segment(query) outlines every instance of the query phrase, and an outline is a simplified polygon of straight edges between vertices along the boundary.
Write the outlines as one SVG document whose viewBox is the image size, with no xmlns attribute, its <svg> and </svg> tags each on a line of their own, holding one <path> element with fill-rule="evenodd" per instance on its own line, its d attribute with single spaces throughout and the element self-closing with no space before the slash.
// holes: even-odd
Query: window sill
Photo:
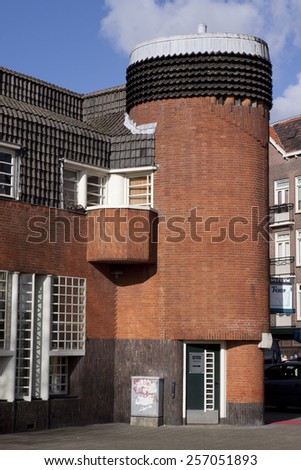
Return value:
<svg viewBox="0 0 301 470">
<path fill-rule="evenodd" d="M 11 200 L 9 201 L 13 200 L 17 200 L 16 199 L 15 197 L 10 195 L 0 194 L 0 199 L 7 200 Z"/>
<path fill-rule="evenodd" d="M 11 357 L 15 355 L 15 352 L 10 350 L 0 350 L 0 357 Z"/>
<path fill-rule="evenodd" d="M 79 399 L 79 396 L 75 395 L 71 395 L 67 394 L 66 395 L 62 394 L 58 395 L 49 395 L 49 400 L 54 400 L 71 399 Z"/>
<path fill-rule="evenodd" d="M 100 205 L 96 206 L 91 206 L 86 208 L 86 211 L 98 210 L 103 209 L 132 209 L 139 210 L 152 211 L 157 213 L 158 211 L 153 208 L 154 207 L 139 205 Z"/>
<path fill-rule="evenodd" d="M 49 356 L 68 356 L 66 357 L 75 356 L 85 356 L 85 350 L 73 350 L 69 349 L 63 350 L 60 349 L 56 350 L 53 349 L 49 351 Z"/>
</svg>

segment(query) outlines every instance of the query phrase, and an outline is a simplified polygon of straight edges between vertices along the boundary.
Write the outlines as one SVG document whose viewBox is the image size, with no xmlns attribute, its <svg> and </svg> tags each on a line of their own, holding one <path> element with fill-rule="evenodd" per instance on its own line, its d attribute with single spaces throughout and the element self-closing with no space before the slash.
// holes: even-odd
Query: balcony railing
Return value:
<svg viewBox="0 0 301 470">
<path fill-rule="evenodd" d="M 295 258 L 292 256 L 290 256 L 286 257 L 270 258 L 270 275 L 273 276 L 284 276 L 293 275 L 294 273 L 294 262 Z"/>
<path fill-rule="evenodd" d="M 270 226 L 274 227 L 292 224 L 294 223 L 294 218 L 293 214 L 294 204 L 292 203 L 284 203 L 286 204 L 281 204 L 272 206 L 269 208 L 270 220 Z"/>
</svg>

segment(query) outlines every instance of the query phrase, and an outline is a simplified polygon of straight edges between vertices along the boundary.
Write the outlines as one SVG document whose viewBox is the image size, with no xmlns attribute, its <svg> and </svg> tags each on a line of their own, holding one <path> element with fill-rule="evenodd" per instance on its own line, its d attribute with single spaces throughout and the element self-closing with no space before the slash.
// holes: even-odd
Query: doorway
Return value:
<svg viewBox="0 0 301 470">
<path fill-rule="evenodd" d="M 220 408 L 220 344 L 187 344 L 186 365 L 186 424 L 216 424 L 219 422 Z"/>
</svg>

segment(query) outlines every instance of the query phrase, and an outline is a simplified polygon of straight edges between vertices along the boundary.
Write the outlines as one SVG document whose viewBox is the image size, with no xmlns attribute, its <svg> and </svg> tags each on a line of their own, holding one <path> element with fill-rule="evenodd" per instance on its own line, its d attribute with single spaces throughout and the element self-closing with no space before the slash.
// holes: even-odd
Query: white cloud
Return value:
<svg viewBox="0 0 301 470">
<path fill-rule="evenodd" d="M 101 22 L 100 34 L 108 39 L 115 49 L 124 53 L 129 56 L 131 49 L 141 42 L 164 36 L 196 33 L 198 24 L 205 22 L 208 26 L 208 32 L 230 32 L 248 34 L 257 36 L 267 41 L 270 50 L 274 73 L 274 88 L 280 95 L 279 84 L 286 80 L 287 87 L 282 96 L 276 97 L 272 114 L 273 119 L 281 119 L 287 116 L 301 113 L 301 94 L 301 78 L 298 74 L 298 84 L 287 86 L 293 79 L 290 75 L 290 68 L 294 62 L 300 62 L 301 48 L 301 0 L 105 0 L 106 12 Z"/>
<path fill-rule="evenodd" d="M 140 42 L 162 36 L 181 34 L 187 34 L 197 32 L 198 23 L 207 23 L 209 32 L 232 32 L 257 35 L 268 42 L 272 55 L 275 59 L 285 48 L 290 40 L 297 47 L 301 47 L 301 0 L 295 0 L 105 0 L 106 14 L 101 22 L 101 35 L 109 39 L 115 48 L 128 54 L 133 47 Z"/>
<path fill-rule="evenodd" d="M 295 116 L 301 115 L 301 71 L 297 76 L 298 82 L 293 85 L 289 85 L 285 90 L 282 96 L 277 97 L 274 101 L 273 106 L 271 113 L 271 121 L 273 122 Z"/>
<path fill-rule="evenodd" d="M 253 25 L 257 20 L 257 10 L 250 1 L 247 5 L 236 0 L 229 0 L 225 4 L 224 0 L 167 0 L 159 2 L 154 0 L 105 0 L 108 11 L 101 23 L 101 34 L 110 40 L 115 48 L 128 54 L 133 47 L 141 42 L 163 36 L 182 34 L 192 34 L 197 32 L 198 23 L 207 23 L 208 31 L 223 32 L 233 32 L 251 34 Z"/>
</svg>

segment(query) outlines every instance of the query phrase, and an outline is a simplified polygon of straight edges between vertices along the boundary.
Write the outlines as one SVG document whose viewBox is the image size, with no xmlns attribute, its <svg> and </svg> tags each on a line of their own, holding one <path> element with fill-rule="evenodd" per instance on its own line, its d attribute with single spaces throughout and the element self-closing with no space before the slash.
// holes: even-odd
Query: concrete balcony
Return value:
<svg viewBox="0 0 301 470">
<path fill-rule="evenodd" d="M 294 204 L 290 203 L 286 203 L 284 204 L 277 205 L 269 207 L 270 221 L 270 228 L 275 228 L 280 226 L 291 225 L 294 223 L 294 217 L 293 212 Z"/>
<path fill-rule="evenodd" d="M 130 208 L 99 208 L 88 211 L 88 231 L 87 260 L 90 262 L 96 262 L 112 264 L 129 264 L 152 263 L 156 263 L 157 233 L 158 217 L 156 212 L 150 209 Z"/>
<path fill-rule="evenodd" d="M 272 277 L 275 276 L 290 276 L 294 275 L 294 259 L 296 259 L 292 256 L 288 257 L 271 258 L 270 261 L 270 274 Z"/>
</svg>

